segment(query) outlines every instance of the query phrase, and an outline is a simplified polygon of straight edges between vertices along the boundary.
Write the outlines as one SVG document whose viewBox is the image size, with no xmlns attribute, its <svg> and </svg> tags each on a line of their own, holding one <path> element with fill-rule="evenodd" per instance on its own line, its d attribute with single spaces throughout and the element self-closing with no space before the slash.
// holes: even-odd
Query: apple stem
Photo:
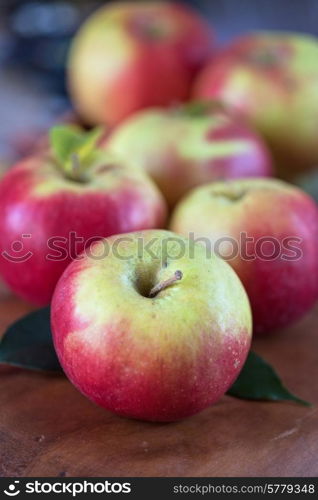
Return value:
<svg viewBox="0 0 318 500">
<path fill-rule="evenodd" d="M 68 177 L 77 182 L 85 182 L 85 177 L 83 176 L 82 167 L 79 156 L 76 152 L 75 152 L 71 154 L 70 159 L 70 172 L 68 173 Z"/>
<path fill-rule="evenodd" d="M 79 157 L 77 153 L 72 153 L 71 156 L 71 161 L 72 171 L 74 175 L 74 176 L 78 176 L 78 174 L 80 170 L 80 162 Z"/>
<path fill-rule="evenodd" d="M 151 298 L 156 296 L 159 292 L 163 290 L 169 286 L 182 279 L 183 275 L 183 273 L 179 270 L 177 270 L 172 277 L 159 283 L 152 288 L 149 293 L 149 297 Z"/>
</svg>

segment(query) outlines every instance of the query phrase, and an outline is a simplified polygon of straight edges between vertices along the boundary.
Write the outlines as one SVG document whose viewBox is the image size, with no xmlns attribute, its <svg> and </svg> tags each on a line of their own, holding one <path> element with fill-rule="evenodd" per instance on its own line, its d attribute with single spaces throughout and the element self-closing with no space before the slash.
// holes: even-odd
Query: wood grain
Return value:
<svg viewBox="0 0 318 500">
<path fill-rule="evenodd" d="M 64 377 L 38 374 L 2 366 L 0 372 L 1 385 L 0 400 L 0 476 L 9 476 L 239 476 L 316 476 L 318 472 L 318 418 L 317 406 L 308 408 L 289 403 L 248 402 L 225 396 L 217 405 L 189 419 L 174 424 L 152 424 L 119 418 L 95 406 L 83 397 Z M 289 388 L 301 397 L 318 404 L 318 308 L 313 312 L 297 325 L 268 338 L 254 340 L 254 349 L 276 367 Z M 27 305 L 13 298 L 7 297 L 0 302 L 0 330 L 30 309 Z"/>
</svg>

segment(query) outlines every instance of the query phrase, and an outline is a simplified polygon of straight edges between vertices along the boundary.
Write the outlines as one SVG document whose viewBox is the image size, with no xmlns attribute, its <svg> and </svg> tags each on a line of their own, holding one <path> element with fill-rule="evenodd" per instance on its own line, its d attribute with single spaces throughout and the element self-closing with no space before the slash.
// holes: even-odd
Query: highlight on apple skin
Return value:
<svg viewBox="0 0 318 500">
<path fill-rule="evenodd" d="M 189 97 L 194 76 L 211 55 L 213 40 L 211 29 L 203 18 L 186 6 L 176 3 L 135 1 L 137 2 L 111 2 L 96 11 L 83 25 L 73 40 L 68 63 L 68 77 L 70 94 L 75 107 L 85 121 L 91 124 L 102 123 L 114 125 L 133 112 L 146 107 L 160 105 L 168 105 L 173 102 L 184 101 Z"/>
<path fill-rule="evenodd" d="M 127 162 L 132 162 L 146 171 L 157 184 L 170 206 L 174 206 L 178 200 L 192 188 L 214 180 L 248 177 L 269 176 L 273 173 L 271 156 L 261 137 L 243 122 L 227 111 L 220 102 L 193 102 L 184 106 L 168 109 L 154 108 L 136 113 L 120 124 L 106 139 L 103 146 Z"/>
<path fill-rule="evenodd" d="M 304 169 L 314 167 L 318 162 L 317 120 L 318 112 L 318 39 L 310 35 L 274 32 L 260 32 L 240 37 L 219 53 L 217 57 L 206 65 L 195 81 L 193 91 L 193 97 L 203 99 L 221 99 L 249 121 L 265 138 L 273 154 L 278 172 L 288 180 Z"/>
<path fill-rule="evenodd" d="M 306 194 L 299 189 L 282 181 L 271 179 L 246 179 L 204 185 L 194 190 L 178 204 L 173 214 L 170 226 L 171 230 L 184 235 L 193 234 L 194 240 L 201 237 L 201 244 L 210 243 L 213 250 L 227 261 L 238 274 L 248 294 L 252 308 L 254 333 L 267 333 L 280 327 L 287 326 L 300 318 L 313 307 L 318 298 L 318 212 L 316 203 Z"/>
<path fill-rule="evenodd" d="M 149 230 L 116 236 L 94 243 L 90 254 L 72 262 L 59 280 L 52 300 L 51 319 L 55 348 L 64 371 L 73 384 L 92 401 L 118 415 L 152 421 L 174 421 L 194 414 L 217 402 L 235 380 L 244 364 L 251 342 L 251 314 L 248 299 L 241 282 L 228 264 L 216 256 L 206 257 L 204 247 L 167 231 Z M 143 249 L 140 254 L 140 241 Z"/>
<path fill-rule="evenodd" d="M 0 182 L 0 273 L 7 285 L 18 295 L 30 302 L 39 305 L 45 305 L 49 303 L 57 281 L 66 267 L 91 241 L 117 233 L 163 226 L 166 218 L 166 204 L 161 194 L 151 180 L 142 172 L 127 168 L 122 163 L 116 164 L 104 152 L 86 173 L 86 180 L 71 178 L 57 166 L 55 159 L 47 152 L 27 159 L 10 169 Z"/>
</svg>

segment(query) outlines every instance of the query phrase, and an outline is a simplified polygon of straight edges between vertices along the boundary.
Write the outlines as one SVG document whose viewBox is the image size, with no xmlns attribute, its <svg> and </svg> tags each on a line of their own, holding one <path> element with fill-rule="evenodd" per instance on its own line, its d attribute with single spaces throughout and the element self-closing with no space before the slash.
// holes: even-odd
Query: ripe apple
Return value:
<svg viewBox="0 0 318 500">
<path fill-rule="evenodd" d="M 216 102 L 212 103 L 195 102 L 179 108 L 166 109 L 154 108 L 136 113 L 121 124 L 108 136 L 105 146 L 126 161 L 133 161 L 150 175 L 161 190 L 171 207 L 190 189 L 204 183 L 222 179 L 259 176 L 269 176 L 272 172 L 271 158 L 262 139 L 243 122 L 227 112 L 221 104 Z"/>
<path fill-rule="evenodd" d="M 245 179 L 204 185 L 194 190 L 179 203 L 172 217 L 171 229 L 184 235 L 193 234 L 194 239 L 201 238 L 201 244 L 209 244 L 216 253 L 226 259 L 237 273 L 245 287 L 251 303 L 255 333 L 264 333 L 289 324 L 298 319 L 312 307 L 318 297 L 318 214 L 317 205 L 309 196 L 299 189 L 282 181 L 271 179 Z"/>
<path fill-rule="evenodd" d="M 306 35 L 263 32 L 244 36 L 236 40 L 205 67 L 199 75 L 194 85 L 193 95 L 197 98 L 221 99 L 250 121 L 267 141 L 274 155 L 280 174 L 287 178 L 292 178 L 300 171 L 318 164 L 318 142 L 317 138 L 318 110 L 318 38 Z"/>
<path fill-rule="evenodd" d="M 134 2 L 112 2 L 100 9 L 87 20 L 76 35 L 71 48 L 68 65 L 69 69 L 69 88 L 74 105 L 85 120 L 90 124 L 105 123 L 112 126 L 133 112 L 146 107 L 157 105 L 167 105 L 172 102 L 185 100 L 189 97 L 191 84 L 196 73 L 211 54 L 212 37 L 210 28 L 202 18 L 188 7 L 174 3 L 138 1 Z"/>
<path fill-rule="evenodd" d="M 54 344 L 63 369 L 73 384 L 85 395 L 96 403 L 118 415 L 152 421 L 174 421 L 196 413 L 216 402 L 229 388 L 242 368 L 250 346 L 251 334 L 251 316 L 249 304 L 244 288 L 228 264 L 215 256 L 207 257 L 203 247 L 168 231 L 149 230 L 111 237 L 93 244 L 88 254 L 70 264 L 59 280 L 52 299 L 51 318 Z"/>
<path fill-rule="evenodd" d="M 40 305 L 47 304 L 50 300 L 57 281 L 69 262 L 73 259 L 93 240 L 117 233 L 163 226 L 165 219 L 166 207 L 163 198 L 151 180 L 141 171 L 126 168 L 122 163 L 117 164 L 105 152 L 94 149 L 93 144 L 85 141 L 79 131 L 67 131 L 66 136 L 74 141 L 61 143 L 60 152 L 65 152 L 65 162 L 57 151 L 47 151 L 24 160 L 9 170 L 0 183 L 0 273 L 5 281 L 13 291 L 28 301 Z M 65 127 L 56 127 L 55 131 L 65 133 Z"/>
</svg>

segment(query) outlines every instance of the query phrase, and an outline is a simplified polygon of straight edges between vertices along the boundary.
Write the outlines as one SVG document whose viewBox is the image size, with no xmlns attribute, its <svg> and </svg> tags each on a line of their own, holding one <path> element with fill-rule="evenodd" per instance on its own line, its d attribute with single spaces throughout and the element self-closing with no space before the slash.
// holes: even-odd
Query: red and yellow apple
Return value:
<svg viewBox="0 0 318 500">
<path fill-rule="evenodd" d="M 170 226 L 173 231 L 188 236 L 191 232 L 194 239 L 199 238 L 202 245 L 211 245 L 212 249 L 229 263 L 237 273 L 245 287 L 251 303 L 255 333 L 265 333 L 291 323 L 304 315 L 314 304 L 318 298 L 318 212 L 316 203 L 301 190 L 284 182 L 272 179 L 245 179 L 204 185 L 194 190 L 177 205 Z"/>
<path fill-rule="evenodd" d="M 68 63 L 69 73 L 69 88 L 74 105 L 84 119 L 90 124 L 103 123 L 113 125 L 135 111 L 146 107 L 158 105 L 168 105 L 173 102 L 186 100 L 189 96 L 193 77 L 210 55 L 212 39 L 210 28 L 202 18 L 188 7 L 179 4 L 162 2 L 112 2 L 101 8 L 86 21 L 75 37 L 72 45 Z"/>
<path fill-rule="evenodd" d="M 225 110 L 221 104 L 216 102 L 212 103 L 195 102 L 182 107 L 169 109 L 154 108 L 136 113 L 121 124 L 109 135 L 104 146 L 125 161 L 134 163 L 145 170 L 154 179 L 171 207 L 189 190 L 201 184 L 222 179 L 247 177 L 268 176 L 272 173 L 272 164 L 270 155 L 262 139 L 243 122 Z"/>
<path fill-rule="evenodd" d="M 117 233 L 163 226 L 165 220 L 166 208 L 163 197 L 149 178 L 141 171 L 126 168 L 122 163 L 117 164 L 104 152 L 100 152 L 85 163 L 85 172 L 79 172 L 76 158 L 74 170 L 68 170 L 69 163 L 61 164 L 51 152 L 44 152 L 24 160 L 9 170 L 0 182 L 0 272 L 4 280 L 14 292 L 30 302 L 40 305 L 47 304 L 50 300 L 56 283 L 69 262 L 79 254 L 93 240 Z M 75 138 L 80 136 L 74 131 Z"/>
<path fill-rule="evenodd" d="M 251 122 L 266 140 L 274 155 L 280 174 L 291 179 L 297 172 L 318 165 L 318 142 L 317 138 L 318 116 L 318 39 L 308 35 L 273 32 L 262 32 L 241 37 L 226 48 L 201 71 L 194 85 L 193 97 L 204 99 L 221 99 Z"/>
<path fill-rule="evenodd" d="M 99 405 L 119 415 L 152 421 L 173 421 L 195 414 L 218 401 L 235 380 L 244 364 L 251 342 L 251 315 L 249 303 L 243 286 L 229 265 L 217 256 L 207 257 L 202 246 L 167 231 L 150 230 L 114 236 L 94 243 L 82 258 L 71 263 L 58 282 L 52 301 L 51 318 L 54 344 L 63 369 L 73 384 L 85 395 Z"/>
</svg>

